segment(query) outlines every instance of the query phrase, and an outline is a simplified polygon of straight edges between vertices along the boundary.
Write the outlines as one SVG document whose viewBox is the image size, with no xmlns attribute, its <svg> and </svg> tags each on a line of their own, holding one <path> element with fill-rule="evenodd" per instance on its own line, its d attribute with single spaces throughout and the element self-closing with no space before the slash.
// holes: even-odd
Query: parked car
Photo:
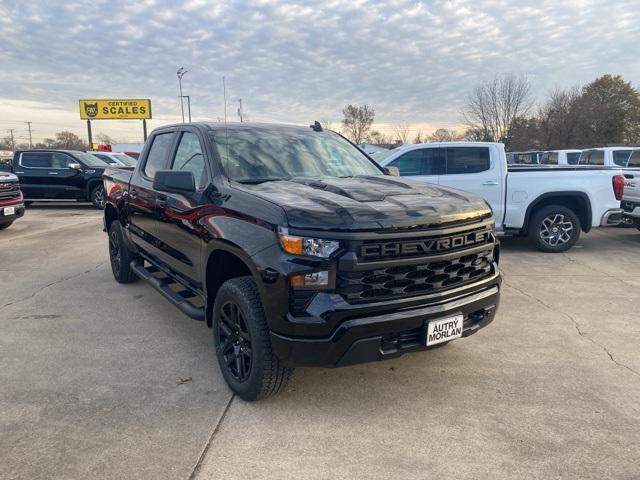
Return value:
<svg viewBox="0 0 640 480">
<path fill-rule="evenodd" d="M 110 165 L 114 165 L 128 167 L 134 167 L 137 163 L 137 159 L 130 156 L 124 153 L 120 152 L 87 152 L 89 153 Z"/>
<path fill-rule="evenodd" d="M 582 151 L 577 149 L 564 149 L 560 150 L 555 150 L 545 151 L 540 158 L 540 164 L 549 165 L 578 165 L 580 157 Z"/>
<path fill-rule="evenodd" d="M 528 166 L 507 166 L 503 144 L 498 143 L 472 142 L 447 142 L 409 145 L 395 150 L 380 163 L 385 167 L 397 167 L 402 175 L 421 181 L 453 187 L 482 196 L 492 207 L 496 221 L 496 228 L 503 234 L 527 235 L 538 249 L 547 252 L 562 252 L 574 245 L 578 239 L 581 231 L 588 232 L 591 228 L 618 224 L 623 220 L 620 203 L 624 181 L 621 170 L 593 167 L 561 166 L 553 168 L 538 165 Z"/>
<path fill-rule="evenodd" d="M 622 199 L 621 205 L 624 210 L 624 214 L 626 223 L 635 225 L 640 229 L 640 149 L 635 149 L 629 157 L 627 164 L 627 168 L 624 172 L 625 181 L 624 186 L 624 193 Z"/>
<path fill-rule="evenodd" d="M 89 201 L 98 208 L 104 208 L 104 191 L 101 177 L 108 164 L 93 155 L 81 151 L 40 149 L 36 150 L 16 151 L 12 164 L 12 171 L 19 178 L 25 202 L 44 201 Z"/>
<path fill-rule="evenodd" d="M 23 196 L 20 187 L 18 177 L 10 173 L 4 171 L 0 171 L 0 230 L 8 228 L 14 221 L 24 215 L 24 209 Z"/>
<path fill-rule="evenodd" d="M 600 148 L 596 148 L 583 150 L 580 156 L 579 165 L 605 166 L 618 167 L 626 167 L 631 153 L 638 148 L 636 147 L 604 147 Z"/>
<path fill-rule="evenodd" d="M 527 151 L 525 152 L 509 152 L 507 155 L 507 160 L 508 164 L 523 164 L 528 165 L 535 164 L 539 164 L 543 153 L 542 151 Z"/>
<path fill-rule="evenodd" d="M 184 313 L 211 326 L 218 363 L 230 388 L 244 400 L 256 400 L 281 390 L 295 365 L 338 366 L 391 358 L 407 352 L 426 350 L 478 331 L 494 319 L 500 293 L 499 247 L 494 238 L 491 210 L 481 197 L 444 187 L 391 176 L 356 147 L 336 133 L 323 130 L 317 122 L 311 128 L 281 125 L 192 123 L 164 127 L 153 131 L 134 171 L 108 170 L 104 177 L 106 200 L 104 224 L 109 236 L 109 253 L 114 279 L 123 284 L 143 278 Z"/>
</svg>

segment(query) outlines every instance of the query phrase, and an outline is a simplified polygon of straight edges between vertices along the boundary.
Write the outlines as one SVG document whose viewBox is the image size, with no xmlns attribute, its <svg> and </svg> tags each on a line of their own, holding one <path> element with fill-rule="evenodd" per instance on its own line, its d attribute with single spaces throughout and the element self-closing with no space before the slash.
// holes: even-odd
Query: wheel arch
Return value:
<svg viewBox="0 0 640 480">
<path fill-rule="evenodd" d="M 91 201 L 91 193 L 94 188 L 99 184 L 103 184 L 103 182 L 101 178 L 92 178 L 87 182 L 86 193 L 86 198 Z"/>
<path fill-rule="evenodd" d="M 592 211 L 590 198 L 585 192 L 577 191 L 560 191 L 556 192 L 550 192 L 542 194 L 529 204 L 526 210 L 525 217 L 523 224 L 523 234 L 529 234 L 529 224 L 534 213 L 541 208 L 551 205 L 560 205 L 570 209 L 578 216 L 581 224 L 581 230 L 587 233 L 590 231 L 592 223 Z"/>
<path fill-rule="evenodd" d="M 204 273 L 204 286 L 206 297 L 206 322 L 210 328 L 212 324 L 212 314 L 213 306 L 217 293 L 224 282 L 230 279 L 245 276 L 251 276 L 255 281 L 262 300 L 263 298 L 263 289 L 260 275 L 252 259 L 241 249 L 236 245 L 228 241 L 220 240 L 210 249 L 207 255 Z"/>
</svg>

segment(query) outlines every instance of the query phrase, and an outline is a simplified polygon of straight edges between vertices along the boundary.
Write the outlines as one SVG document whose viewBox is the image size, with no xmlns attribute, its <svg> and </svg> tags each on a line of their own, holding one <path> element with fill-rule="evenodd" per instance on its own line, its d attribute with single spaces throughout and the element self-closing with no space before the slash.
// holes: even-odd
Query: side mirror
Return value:
<svg viewBox="0 0 640 480">
<path fill-rule="evenodd" d="M 153 184 L 153 190 L 169 193 L 186 194 L 195 192 L 195 181 L 193 172 L 189 171 L 169 170 L 160 170 L 155 173 Z"/>
<path fill-rule="evenodd" d="M 388 166 L 390 167 L 386 167 L 388 173 L 392 176 L 400 176 L 400 172 L 398 168 L 399 167 L 392 166 Z"/>
<path fill-rule="evenodd" d="M 77 171 L 81 170 L 81 164 L 77 163 L 70 163 L 69 165 L 68 163 L 68 168 L 73 170 L 77 170 Z"/>
</svg>

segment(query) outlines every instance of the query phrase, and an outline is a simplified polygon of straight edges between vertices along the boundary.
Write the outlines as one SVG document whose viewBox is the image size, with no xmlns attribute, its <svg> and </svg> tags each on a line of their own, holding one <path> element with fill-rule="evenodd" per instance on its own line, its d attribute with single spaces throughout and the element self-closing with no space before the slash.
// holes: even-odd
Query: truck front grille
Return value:
<svg viewBox="0 0 640 480">
<path fill-rule="evenodd" d="M 493 252 L 493 244 L 490 248 L 476 253 L 468 254 L 461 252 L 459 256 L 443 260 L 425 258 L 425 263 L 364 270 L 342 271 L 337 271 L 337 292 L 343 296 L 349 303 L 358 303 L 383 301 L 396 298 L 421 295 L 450 289 L 476 281 L 492 274 Z"/>
</svg>

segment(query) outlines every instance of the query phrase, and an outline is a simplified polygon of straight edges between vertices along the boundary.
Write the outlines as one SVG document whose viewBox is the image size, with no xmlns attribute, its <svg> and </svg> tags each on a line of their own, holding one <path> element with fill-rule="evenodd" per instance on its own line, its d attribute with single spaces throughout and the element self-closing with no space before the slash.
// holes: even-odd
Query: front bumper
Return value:
<svg viewBox="0 0 640 480">
<path fill-rule="evenodd" d="M 282 361 L 289 365 L 334 367 L 392 358 L 407 352 L 436 348 L 444 344 L 426 347 L 426 332 L 429 321 L 460 314 L 464 316 L 463 337 L 471 335 L 487 325 L 494 319 L 498 307 L 501 281 L 500 274 L 496 272 L 494 276 L 479 283 L 476 287 L 461 289 L 458 295 L 448 296 L 440 300 L 410 305 L 379 305 L 373 312 L 370 306 L 360 305 L 346 312 L 335 312 L 346 317 L 328 337 L 295 337 L 271 332 L 271 339 L 274 352 Z M 314 321 L 312 316 L 306 321 Z"/>
<path fill-rule="evenodd" d="M 6 223 L 13 222 L 14 220 L 23 216 L 25 211 L 24 203 L 19 203 L 11 205 L 0 204 L 0 224 L 4 224 Z M 9 208 L 14 208 L 14 214 L 5 214 Z"/>
</svg>

